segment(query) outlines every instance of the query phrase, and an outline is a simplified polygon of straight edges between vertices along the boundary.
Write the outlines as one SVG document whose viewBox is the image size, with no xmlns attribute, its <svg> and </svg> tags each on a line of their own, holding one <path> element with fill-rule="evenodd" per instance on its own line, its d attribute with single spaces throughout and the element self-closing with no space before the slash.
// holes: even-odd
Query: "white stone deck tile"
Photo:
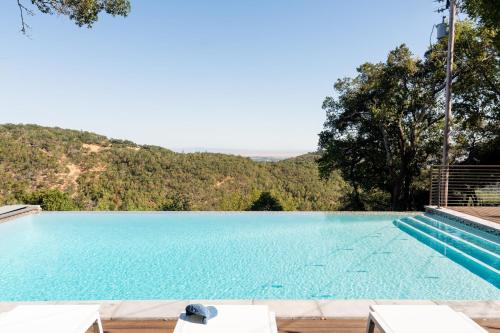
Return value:
<svg viewBox="0 0 500 333">
<path fill-rule="evenodd" d="M 112 318 L 114 314 L 117 310 L 122 301 L 57 301 L 59 302 L 55 302 L 55 304 L 59 304 L 64 305 L 64 304 L 83 305 L 95 304 L 100 305 L 99 312 L 101 319 L 106 320 L 108 320 Z"/>
<path fill-rule="evenodd" d="M 180 313 L 184 312 L 185 308 L 190 302 L 188 301 L 123 301 L 114 312 L 111 319 L 174 319 L 178 317 Z"/>
<path fill-rule="evenodd" d="M 215 305 L 226 304 L 242 304 L 247 305 L 251 304 L 268 305 L 271 311 L 274 311 L 279 318 L 348 318 L 366 318 L 369 312 L 369 306 L 377 304 L 443 304 L 448 305 L 457 311 L 462 312 L 473 319 L 490 318 L 500 319 L 500 300 L 480 301 L 441 301 L 419 300 L 321 300 L 317 301 L 311 300 L 223 300 L 191 300 L 189 301 L 70 301 L 64 302 L 60 301 L 54 302 L 0 302 L 0 313 L 10 311 L 19 305 L 32 304 L 40 305 L 47 304 L 101 304 L 100 313 L 102 319 L 121 319 L 125 320 L 142 319 L 174 319 L 184 312 L 186 306 L 191 303 L 211 304 Z"/>
<path fill-rule="evenodd" d="M 51 305 L 56 304 L 56 302 L 50 301 L 16 301 L 12 302 L 0 302 L 0 313 L 9 311 L 20 305 L 42 305 L 46 304 L 47 305 Z"/>
<path fill-rule="evenodd" d="M 254 300 L 251 304 L 258 305 L 268 305 L 271 312 L 275 312 L 277 317 L 282 318 L 309 318 L 314 317 L 321 318 L 321 313 L 317 301 L 311 300 L 296 300 L 298 301 L 290 300 Z"/>
<path fill-rule="evenodd" d="M 8 302 L 3 302 L 1 303 L 0 304 L 0 314 L 4 312 L 6 312 L 10 311 L 16 307 L 17 305 L 21 305 L 20 303 Z"/>
<path fill-rule="evenodd" d="M 437 304 L 433 301 L 429 300 L 375 300 L 376 305 L 433 305 Z"/>
<path fill-rule="evenodd" d="M 319 300 L 318 303 L 323 317 L 328 318 L 367 318 L 369 313 L 369 307 L 376 304 L 374 300 Z"/>
<path fill-rule="evenodd" d="M 189 304 L 195 304 L 197 303 L 205 305 L 215 305 L 213 306 L 220 305 L 252 305 L 252 300 L 189 300 Z"/>
<path fill-rule="evenodd" d="M 500 301 L 496 300 L 490 301 L 436 301 L 437 304 L 441 304 L 448 305 L 456 311 L 462 312 L 468 316 L 472 318 L 500 318 Z"/>
</svg>

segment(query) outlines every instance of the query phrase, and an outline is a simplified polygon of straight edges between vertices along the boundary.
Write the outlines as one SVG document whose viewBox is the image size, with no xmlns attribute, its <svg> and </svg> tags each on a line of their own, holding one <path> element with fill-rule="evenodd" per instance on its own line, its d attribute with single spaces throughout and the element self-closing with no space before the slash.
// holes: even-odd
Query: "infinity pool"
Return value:
<svg viewBox="0 0 500 333">
<path fill-rule="evenodd" d="M 470 299 L 500 299 L 500 289 L 401 230 L 392 222 L 402 215 L 303 213 L 194 213 L 44 213 L 26 216 L 0 224 L 0 301 L 57 300 L 177 299 Z"/>
</svg>

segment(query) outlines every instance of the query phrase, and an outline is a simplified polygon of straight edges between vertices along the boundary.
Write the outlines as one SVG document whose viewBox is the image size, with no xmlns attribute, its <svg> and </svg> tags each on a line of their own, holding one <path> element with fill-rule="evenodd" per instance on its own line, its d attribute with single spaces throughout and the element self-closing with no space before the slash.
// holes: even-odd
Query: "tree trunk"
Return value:
<svg viewBox="0 0 500 333">
<path fill-rule="evenodd" d="M 407 171 L 405 176 L 403 192 L 403 198 L 404 210 L 410 210 L 411 206 L 412 206 L 411 201 L 411 186 L 413 178 L 411 174 Z"/>
<path fill-rule="evenodd" d="M 354 186 L 354 197 L 352 201 L 352 206 L 350 207 L 354 210 L 365 210 L 365 207 L 363 203 L 362 202 L 359 192 L 359 187 L 357 183 L 354 183 L 353 188 Z"/>
<path fill-rule="evenodd" d="M 401 192 L 403 183 L 401 177 L 395 177 L 394 180 L 392 188 L 391 197 L 391 210 L 396 211 L 401 210 L 400 203 L 401 205 Z"/>
</svg>

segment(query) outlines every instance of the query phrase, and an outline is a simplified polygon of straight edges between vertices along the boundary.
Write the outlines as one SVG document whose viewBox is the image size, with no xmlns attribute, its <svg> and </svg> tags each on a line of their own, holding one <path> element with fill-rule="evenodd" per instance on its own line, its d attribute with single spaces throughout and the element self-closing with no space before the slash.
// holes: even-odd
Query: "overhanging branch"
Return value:
<svg viewBox="0 0 500 333">
<path fill-rule="evenodd" d="M 25 13 L 27 15 L 33 16 L 33 11 L 22 4 L 20 0 L 16 0 L 20 13 L 21 24 L 21 28 L 20 30 L 24 35 L 28 35 L 28 31 L 30 28 L 30 27 L 26 22 L 24 17 Z"/>
</svg>

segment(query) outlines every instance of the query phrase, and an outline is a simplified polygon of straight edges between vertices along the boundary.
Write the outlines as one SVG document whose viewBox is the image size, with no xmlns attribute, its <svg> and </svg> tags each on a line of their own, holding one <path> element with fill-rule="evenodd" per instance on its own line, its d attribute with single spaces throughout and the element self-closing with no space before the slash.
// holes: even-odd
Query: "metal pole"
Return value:
<svg viewBox="0 0 500 333">
<path fill-rule="evenodd" d="M 446 89 L 445 96 L 446 100 L 444 124 L 444 134 L 443 151 L 442 162 L 444 170 L 443 189 L 443 199 L 444 207 L 446 207 L 448 202 L 448 191 L 449 169 L 449 144 L 450 126 L 452 106 L 451 96 L 452 82 L 452 76 L 453 56 L 454 50 L 455 28 L 456 0 L 449 0 L 449 31 L 448 42 L 446 82 Z"/>
<path fill-rule="evenodd" d="M 434 171 L 434 166 L 431 166 L 430 177 L 430 182 L 429 205 L 433 205 L 433 189 Z"/>
</svg>

